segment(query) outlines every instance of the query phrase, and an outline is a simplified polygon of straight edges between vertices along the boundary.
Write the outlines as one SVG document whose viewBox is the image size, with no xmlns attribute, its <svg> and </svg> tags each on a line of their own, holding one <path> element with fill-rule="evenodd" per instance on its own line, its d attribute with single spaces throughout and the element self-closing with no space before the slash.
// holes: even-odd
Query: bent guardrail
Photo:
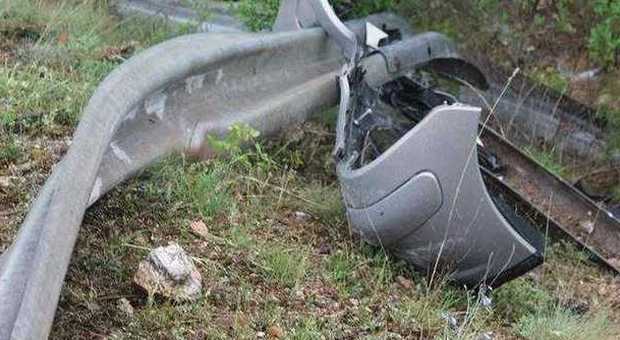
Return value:
<svg viewBox="0 0 620 340">
<path fill-rule="evenodd" d="M 44 185 L 23 223 L 14 242 L 0 258 L 0 339 L 44 339 L 50 331 L 60 292 L 85 209 L 113 187 L 146 166 L 172 152 L 184 152 L 207 157 L 211 154 L 205 138 L 209 134 L 224 135 L 231 124 L 244 122 L 268 136 L 290 124 L 303 121 L 312 113 L 336 104 L 338 97 L 336 76 L 343 63 L 342 53 L 320 27 L 279 33 L 254 34 L 240 33 L 212 33 L 183 36 L 153 47 L 130 59 L 109 75 L 97 89 L 87 105 L 73 138 L 72 146 Z M 406 30 L 390 13 L 348 23 L 353 32 L 362 32 L 366 21 L 382 26 Z M 404 62 L 390 73 L 382 56 L 365 60 L 378 82 L 389 77 L 391 73 L 409 69 L 414 65 Z M 421 36 L 392 47 L 393 58 L 405 60 L 413 45 L 425 44 L 430 36 Z"/>
</svg>

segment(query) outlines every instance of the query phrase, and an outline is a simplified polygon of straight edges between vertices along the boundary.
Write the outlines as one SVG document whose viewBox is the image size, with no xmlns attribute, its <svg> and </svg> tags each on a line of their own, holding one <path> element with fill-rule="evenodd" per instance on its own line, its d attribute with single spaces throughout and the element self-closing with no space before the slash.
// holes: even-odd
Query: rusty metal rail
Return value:
<svg viewBox="0 0 620 340">
<path fill-rule="evenodd" d="M 561 178 L 549 171 L 506 139 L 490 128 L 485 128 L 482 133 L 481 139 L 486 149 L 498 155 L 506 167 L 501 177 L 493 174 L 487 170 L 483 171 L 490 189 L 498 191 L 515 203 L 515 208 L 523 210 L 543 232 L 548 231 L 560 237 L 574 242 L 581 248 L 590 252 L 597 261 L 616 272 L 620 272 L 620 222 L 609 212 L 598 205 L 588 197 Z"/>
</svg>

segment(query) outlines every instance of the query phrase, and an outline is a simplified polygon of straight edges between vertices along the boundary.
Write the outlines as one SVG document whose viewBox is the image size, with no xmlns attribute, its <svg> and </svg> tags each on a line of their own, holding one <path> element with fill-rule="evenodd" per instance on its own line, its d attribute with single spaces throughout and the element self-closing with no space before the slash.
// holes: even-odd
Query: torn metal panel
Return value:
<svg viewBox="0 0 620 340">
<path fill-rule="evenodd" d="M 352 227 L 367 241 L 390 251 L 427 273 L 442 272 L 462 284 L 476 286 L 483 283 L 494 287 L 542 263 L 542 237 L 524 222 L 493 199 L 483 183 L 478 162 L 477 143 L 480 109 L 456 103 L 453 97 L 414 84 L 406 79 L 387 83 L 378 88 L 367 85 L 364 71 L 359 68 L 352 78 L 350 117 L 345 132 L 345 153 L 336 167 Z"/>
</svg>

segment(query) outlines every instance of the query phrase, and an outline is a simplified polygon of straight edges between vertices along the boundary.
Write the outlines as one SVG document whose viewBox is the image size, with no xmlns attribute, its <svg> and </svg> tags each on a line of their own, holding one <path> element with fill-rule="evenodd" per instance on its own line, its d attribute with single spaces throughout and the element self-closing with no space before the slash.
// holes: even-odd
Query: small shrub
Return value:
<svg viewBox="0 0 620 340">
<path fill-rule="evenodd" d="M 547 67 L 543 69 L 534 69 L 531 73 L 532 77 L 538 82 L 546 86 L 551 88 L 560 93 L 565 93 L 569 86 L 569 80 L 561 74 L 553 67 Z"/>
<path fill-rule="evenodd" d="M 16 140 L 13 135 L 8 134 L 0 137 L 0 165 L 3 165 L 15 162 L 19 159 L 22 153 L 22 148 L 18 145 Z M 1 133 L 5 133 L 1 130 L 0 131 Z"/>
<path fill-rule="evenodd" d="M 241 152 L 243 145 L 255 140 L 259 136 L 259 132 L 246 124 L 235 124 L 230 127 L 227 135 L 221 139 L 211 135 L 208 136 L 209 145 L 213 148 L 215 152 L 222 154 L 226 154 L 234 156 L 239 155 Z"/>
<path fill-rule="evenodd" d="M 525 147 L 524 151 L 532 158 L 539 162 L 545 169 L 554 174 L 561 177 L 566 178 L 569 176 L 568 169 L 558 161 L 556 156 L 553 150 L 543 150 L 537 147 L 533 146 L 528 146 L 530 147 Z"/>
<path fill-rule="evenodd" d="M 266 29 L 270 29 L 273 25 L 277 16 L 280 2 L 280 0 L 240 0 L 238 7 L 238 13 L 243 22 L 253 31 L 260 31 Z"/>
<path fill-rule="evenodd" d="M 613 0 L 596 0 L 594 4 L 594 10 L 599 18 L 598 23 L 592 28 L 588 44 L 590 53 L 594 60 L 608 67 L 616 65 L 616 56 L 620 47 L 620 2 Z"/>
<path fill-rule="evenodd" d="M 494 292 L 495 308 L 498 313 L 509 320 L 516 321 L 527 315 L 535 313 L 540 310 L 546 310 L 553 303 L 553 297 L 545 290 L 530 280 L 523 278 L 509 282 L 499 288 Z"/>
</svg>

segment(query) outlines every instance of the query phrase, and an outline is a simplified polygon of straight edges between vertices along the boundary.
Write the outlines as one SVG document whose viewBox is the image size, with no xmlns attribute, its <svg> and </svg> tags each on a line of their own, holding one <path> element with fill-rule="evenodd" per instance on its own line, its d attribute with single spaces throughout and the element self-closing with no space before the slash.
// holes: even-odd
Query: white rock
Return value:
<svg viewBox="0 0 620 340">
<path fill-rule="evenodd" d="M 201 220 L 196 220 L 198 221 L 193 221 L 190 225 L 191 231 L 198 236 L 199 236 L 204 239 L 208 239 L 209 235 L 209 231 L 208 228 L 205 223 Z"/>
<path fill-rule="evenodd" d="M 167 246 L 154 249 L 139 265 L 138 270 L 134 276 L 134 282 L 147 291 L 151 295 L 158 294 L 179 301 L 194 301 L 200 297 L 202 289 L 202 279 L 200 274 L 194 265 L 192 260 L 178 244 L 171 243 Z"/>
<path fill-rule="evenodd" d="M 494 340 L 495 338 L 495 336 L 493 332 L 484 332 L 486 333 L 481 333 L 477 336 L 476 340 Z"/>
<path fill-rule="evenodd" d="M 305 222 L 309 220 L 310 220 L 311 216 L 307 213 L 300 211 L 296 211 L 294 214 L 295 220 L 298 222 Z"/>
<path fill-rule="evenodd" d="M 594 232 L 595 225 L 593 221 L 589 220 L 585 220 L 580 222 L 580 227 L 588 234 L 592 234 L 593 230 Z"/>
<path fill-rule="evenodd" d="M 125 298 L 122 298 L 117 301 L 117 307 L 128 316 L 133 316 L 134 312 L 134 309 L 129 300 Z"/>
<path fill-rule="evenodd" d="M 0 176 L 0 188 L 7 188 L 11 186 L 12 178 L 7 176 Z"/>
</svg>

